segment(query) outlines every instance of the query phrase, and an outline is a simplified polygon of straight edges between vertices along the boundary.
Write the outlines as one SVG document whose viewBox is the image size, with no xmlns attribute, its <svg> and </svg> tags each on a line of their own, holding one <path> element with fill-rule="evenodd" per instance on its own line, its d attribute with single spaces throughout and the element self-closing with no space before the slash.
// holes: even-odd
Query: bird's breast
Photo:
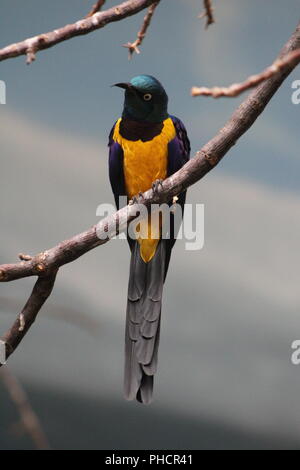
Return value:
<svg viewBox="0 0 300 470">
<path fill-rule="evenodd" d="M 168 143 L 175 137 L 176 131 L 172 120 L 168 117 L 164 122 L 160 134 L 147 141 L 137 140 L 129 140 L 123 137 L 120 132 L 120 128 L 121 118 L 116 122 L 113 139 L 121 145 L 124 155 L 123 166 L 126 191 L 129 199 L 140 192 L 144 192 L 151 188 L 153 182 L 157 179 L 165 179 L 167 175 L 168 147 Z"/>
<path fill-rule="evenodd" d="M 122 147 L 124 156 L 123 163 L 124 178 L 127 196 L 131 199 L 132 197 L 140 192 L 144 192 L 151 188 L 153 182 L 158 179 L 165 179 L 167 175 L 168 153 L 168 143 L 176 136 L 176 131 L 172 121 L 169 117 L 164 121 L 160 133 L 149 140 L 144 141 L 140 139 L 136 140 L 130 140 L 122 136 L 120 132 L 120 124 L 122 119 L 121 118 L 116 122 L 113 138 Z M 139 224 L 140 232 L 147 235 L 137 237 L 140 247 L 140 252 L 142 259 L 146 262 L 150 262 L 156 251 L 161 234 L 161 229 L 160 222 L 152 220 L 150 216 L 146 220 L 142 220 Z"/>
</svg>

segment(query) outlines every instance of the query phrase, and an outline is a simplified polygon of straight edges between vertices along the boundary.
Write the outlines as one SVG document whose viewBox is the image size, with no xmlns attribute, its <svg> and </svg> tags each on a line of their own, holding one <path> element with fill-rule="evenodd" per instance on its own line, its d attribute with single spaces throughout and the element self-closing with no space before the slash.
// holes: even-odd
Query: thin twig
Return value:
<svg viewBox="0 0 300 470">
<path fill-rule="evenodd" d="M 12 354 L 35 320 L 41 308 L 51 293 L 55 282 L 57 270 L 48 273 L 47 275 L 38 278 L 33 289 L 31 294 L 22 311 L 15 321 L 11 328 L 6 332 L 2 338 L 6 346 L 6 359 Z"/>
<path fill-rule="evenodd" d="M 106 0 L 98 0 L 92 7 L 92 8 L 89 13 L 84 17 L 87 18 L 88 18 L 95 14 L 96 12 L 100 11 Z"/>
<path fill-rule="evenodd" d="M 134 52 L 138 54 L 140 54 L 139 46 L 141 45 L 146 35 L 147 30 L 149 26 L 153 15 L 156 8 L 157 7 L 160 0 L 158 0 L 149 7 L 147 13 L 144 18 L 142 26 L 140 30 L 137 35 L 137 39 L 132 43 L 129 42 L 123 45 L 123 47 L 128 48 L 129 52 L 129 57 L 127 58 L 131 59 Z"/>
<path fill-rule="evenodd" d="M 127 17 L 137 13 L 154 3 L 154 0 L 128 0 L 103 12 L 99 12 L 88 18 L 82 19 L 76 22 L 57 29 L 53 31 L 42 34 L 29 38 L 17 43 L 9 45 L 0 50 L 0 62 L 6 59 L 23 55 L 27 55 L 27 63 L 31 63 L 35 58 L 38 51 L 46 49 L 66 40 L 80 35 L 84 35 L 101 28 L 112 22 L 119 21 Z"/>
<path fill-rule="evenodd" d="M 211 88 L 203 87 L 193 87 L 191 90 L 191 96 L 211 96 L 215 98 L 218 98 L 222 96 L 229 97 L 234 97 L 239 95 L 243 92 L 247 90 L 256 86 L 262 82 L 283 70 L 288 67 L 292 65 L 297 65 L 300 61 L 300 49 L 291 52 L 283 58 L 275 60 L 275 62 L 260 73 L 256 75 L 253 75 L 248 78 L 244 82 L 240 83 L 233 84 L 228 87 L 215 87 Z"/>
<path fill-rule="evenodd" d="M 203 0 L 204 7 L 204 11 L 199 17 L 199 18 L 203 18 L 206 17 L 206 23 L 205 28 L 207 29 L 211 24 L 215 23 L 215 21 L 213 13 L 214 9 L 212 6 L 212 1 L 210 0 Z"/>
<path fill-rule="evenodd" d="M 139 215 L 134 203 L 121 209 L 111 216 L 105 218 L 98 224 L 88 230 L 69 239 L 42 253 L 35 256 L 30 260 L 0 266 L 0 281 L 4 282 L 35 275 L 39 276 L 32 293 L 22 312 L 25 322 L 24 328 L 20 331 L 20 321 L 18 317 L 14 324 L 1 339 L 6 345 L 7 357 L 14 351 L 30 327 L 43 304 L 50 294 L 54 285 L 56 273 L 59 267 L 76 259 L 92 249 L 107 242 L 117 234 L 126 230 L 129 222 Z M 289 62 L 286 67 L 260 84 L 240 105 L 218 134 L 199 150 L 194 157 L 178 171 L 164 181 L 162 185 L 154 192 L 151 188 L 142 195 L 143 204 L 148 208 L 152 204 L 167 202 L 187 188 L 201 179 L 213 168 L 214 168 L 236 142 L 253 124 L 285 79 L 296 66 L 295 62 Z M 280 60 L 292 51 L 300 48 L 300 22 L 298 27 L 279 55 Z"/>
<path fill-rule="evenodd" d="M 36 448 L 40 450 L 50 449 L 50 445 L 46 435 L 42 427 L 38 417 L 31 405 L 24 389 L 21 384 L 7 366 L 3 366 L 0 372 L 2 380 L 9 394 L 12 401 L 16 407 L 19 413 L 22 426 L 31 438 L 34 443 Z"/>
<path fill-rule="evenodd" d="M 20 260 L 24 261 L 28 261 L 32 259 L 32 257 L 31 256 L 27 254 L 19 253 L 19 255 L 18 256 Z"/>
</svg>

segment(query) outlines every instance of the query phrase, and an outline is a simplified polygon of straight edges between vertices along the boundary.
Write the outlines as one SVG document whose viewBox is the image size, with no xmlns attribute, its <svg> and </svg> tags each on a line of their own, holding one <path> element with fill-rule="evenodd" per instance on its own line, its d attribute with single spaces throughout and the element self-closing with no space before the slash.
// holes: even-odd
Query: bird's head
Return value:
<svg viewBox="0 0 300 470">
<path fill-rule="evenodd" d="M 127 118 L 132 120 L 159 123 L 165 120 L 168 116 L 167 107 L 168 101 L 168 97 L 163 87 L 159 81 L 150 75 L 140 75 L 135 77 L 128 83 L 118 83 L 114 85 L 124 89 L 125 89 L 125 99 L 122 117 Z"/>
</svg>

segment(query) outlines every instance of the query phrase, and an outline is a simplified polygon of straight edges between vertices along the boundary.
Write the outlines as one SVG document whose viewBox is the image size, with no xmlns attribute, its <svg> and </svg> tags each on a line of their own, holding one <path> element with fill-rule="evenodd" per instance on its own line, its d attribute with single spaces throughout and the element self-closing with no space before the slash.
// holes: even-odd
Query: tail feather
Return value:
<svg viewBox="0 0 300 470">
<path fill-rule="evenodd" d="M 160 336 L 160 321 L 159 319 L 158 329 L 156 335 L 155 343 L 154 348 L 152 360 L 150 364 L 144 365 L 142 366 L 143 370 L 147 375 L 152 376 L 156 373 L 157 369 L 158 357 L 158 351 Z"/>
<path fill-rule="evenodd" d="M 140 255 L 140 251 L 139 244 L 136 242 L 132 250 L 129 283 L 126 321 L 125 350 L 124 393 L 127 399 L 131 400 L 136 398 L 140 402 L 149 404 L 152 400 L 153 386 L 153 377 L 157 368 L 157 359 L 159 342 L 162 295 L 165 272 L 166 248 L 165 240 L 161 240 L 158 245 L 154 256 L 147 264 L 143 261 Z"/>
<path fill-rule="evenodd" d="M 137 391 L 136 398 L 140 403 L 146 404 L 150 404 L 152 400 L 153 392 L 153 385 L 154 379 L 153 381 L 153 376 L 149 376 L 144 374 L 142 378 L 141 384 L 139 390 Z"/>
</svg>

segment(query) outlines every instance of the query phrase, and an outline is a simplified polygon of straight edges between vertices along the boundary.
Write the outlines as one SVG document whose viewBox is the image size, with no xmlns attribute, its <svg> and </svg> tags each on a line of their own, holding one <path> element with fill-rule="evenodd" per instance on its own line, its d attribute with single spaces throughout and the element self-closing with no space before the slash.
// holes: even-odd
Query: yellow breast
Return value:
<svg viewBox="0 0 300 470">
<path fill-rule="evenodd" d="M 124 138 L 120 135 L 119 129 L 121 118 L 116 122 L 113 139 L 121 145 L 124 153 L 124 175 L 127 195 L 131 198 L 139 193 L 150 189 L 153 182 L 157 179 L 165 179 L 167 174 L 168 143 L 175 137 L 176 133 L 174 125 L 170 118 L 166 119 L 163 124 L 163 128 L 160 134 L 154 137 L 152 140 L 144 142 L 140 140 L 136 141 L 131 141 Z"/>
<path fill-rule="evenodd" d="M 113 139 L 121 145 L 124 155 L 123 167 L 126 191 L 128 197 L 131 198 L 140 192 L 144 192 L 151 188 L 153 182 L 158 179 L 165 179 L 167 175 L 168 149 L 168 143 L 176 136 L 176 131 L 172 120 L 168 117 L 163 123 L 163 127 L 161 133 L 149 141 L 144 142 L 140 140 L 136 141 L 130 141 L 121 136 L 119 129 L 121 118 L 115 124 Z M 157 236 L 158 228 L 152 227 L 152 233 L 155 232 L 155 238 L 150 236 L 146 239 L 139 239 L 141 255 L 145 262 L 150 261 L 155 253 L 158 242 Z M 149 225 L 149 220 L 145 222 Z"/>
</svg>

